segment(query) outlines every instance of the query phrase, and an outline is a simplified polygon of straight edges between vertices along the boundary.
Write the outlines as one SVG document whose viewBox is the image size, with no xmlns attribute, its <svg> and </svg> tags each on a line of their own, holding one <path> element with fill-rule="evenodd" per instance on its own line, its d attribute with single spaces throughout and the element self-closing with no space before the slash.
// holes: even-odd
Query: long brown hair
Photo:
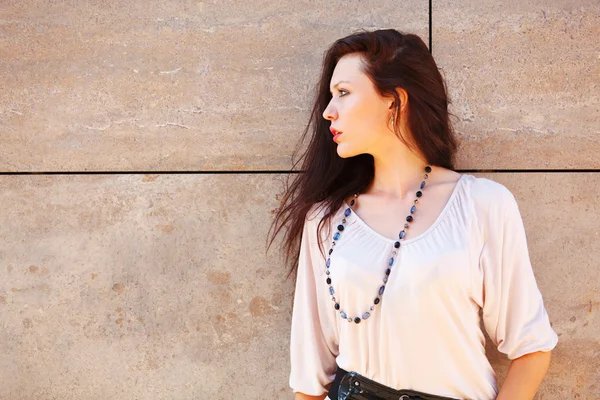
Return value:
<svg viewBox="0 0 600 400">
<path fill-rule="evenodd" d="M 342 56 L 353 53 L 361 54 L 363 62 L 363 71 L 370 79 L 381 96 L 392 96 L 395 100 L 395 133 L 409 148 L 419 151 L 425 157 L 428 164 L 454 170 L 454 157 L 458 145 L 449 119 L 447 89 L 439 70 L 425 43 L 416 35 L 387 29 L 374 31 L 360 31 L 336 41 L 325 53 L 320 80 L 317 85 L 315 100 L 309 121 L 292 157 L 292 171 L 301 160 L 303 173 L 293 174 L 297 177 L 290 185 L 288 176 L 283 197 L 270 229 L 267 250 L 283 227 L 287 226 L 283 242 L 285 262 L 290 267 L 288 276 L 298 268 L 300 244 L 305 219 L 312 206 L 321 202 L 326 211 L 318 226 L 319 233 L 339 208 L 347 197 L 366 188 L 374 178 L 374 160 L 370 154 L 362 154 L 348 158 L 339 158 L 329 130 L 330 121 L 323 119 L 323 113 L 332 97 L 329 86 L 336 64 Z M 396 88 L 403 88 L 408 96 L 408 125 L 411 138 L 403 138 L 398 128 L 400 100 Z M 305 151 L 295 160 L 310 131 L 310 141 Z M 323 248 L 319 239 L 319 248 L 324 255 Z"/>
</svg>

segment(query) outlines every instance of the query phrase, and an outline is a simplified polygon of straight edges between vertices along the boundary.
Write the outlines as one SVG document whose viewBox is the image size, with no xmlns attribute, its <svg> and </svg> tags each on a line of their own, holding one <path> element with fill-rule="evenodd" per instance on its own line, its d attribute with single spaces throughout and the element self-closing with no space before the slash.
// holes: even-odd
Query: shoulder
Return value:
<svg viewBox="0 0 600 400">
<path fill-rule="evenodd" d="M 516 199 L 512 192 L 504 185 L 492 179 L 465 174 L 466 175 L 462 178 L 466 180 L 467 192 L 476 208 L 485 211 L 490 211 L 494 209 L 498 210 L 516 204 Z"/>
<path fill-rule="evenodd" d="M 306 215 L 306 221 L 314 222 L 315 221 L 319 222 L 329 214 L 330 214 L 332 206 L 330 200 L 324 200 L 319 202 L 312 204 L 308 211 Z M 341 205 L 335 209 L 331 216 L 334 218 L 336 218 L 343 214 L 344 210 L 348 207 L 346 204 L 347 200 L 344 200 Z"/>
<path fill-rule="evenodd" d="M 320 241 L 323 243 L 327 242 L 332 229 L 331 225 L 332 223 L 332 219 L 327 220 L 325 219 L 329 212 L 329 205 L 325 200 L 312 205 L 305 216 L 304 229 L 304 234 L 309 236 L 308 237 L 309 242 L 314 244 Z M 336 218 L 334 214 L 333 218 Z"/>
<path fill-rule="evenodd" d="M 504 185 L 491 179 L 469 175 L 464 177 L 467 189 L 466 192 L 469 198 L 470 208 L 474 214 L 478 226 L 482 233 L 486 235 L 490 235 L 502 226 L 509 224 L 521 224 L 522 222 L 518 204 L 516 199 L 512 192 Z"/>
<path fill-rule="evenodd" d="M 310 232 L 311 238 L 316 235 L 319 230 L 321 223 L 325 218 L 329 210 L 329 206 L 328 206 L 326 201 L 323 201 L 312 204 L 311 206 L 306 214 L 304 223 L 305 225 L 304 229 Z"/>
<path fill-rule="evenodd" d="M 306 215 L 306 222 L 309 222 L 314 223 L 316 220 L 317 224 L 325 215 L 327 211 L 327 207 L 324 200 L 313 204 L 308 211 Z"/>
</svg>

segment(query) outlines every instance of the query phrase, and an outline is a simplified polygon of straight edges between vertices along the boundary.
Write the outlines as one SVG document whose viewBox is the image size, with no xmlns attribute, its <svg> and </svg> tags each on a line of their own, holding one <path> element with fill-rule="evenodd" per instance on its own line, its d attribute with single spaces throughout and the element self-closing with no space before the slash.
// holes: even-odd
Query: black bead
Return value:
<svg viewBox="0 0 600 400">
<path fill-rule="evenodd" d="M 380 300 L 380 298 L 375 298 L 374 303 L 375 305 L 379 304 Z"/>
<path fill-rule="evenodd" d="M 385 272 L 386 275 L 390 275 L 391 271 L 392 270 L 388 268 Z"/>
<path fill-rule="evenodd" d="M 331 284 L 331 278 L 328 277 L 326 280 L 327 284 Z"/>
<path fill-rule="evenodd" d="M 361 319 L 358 317 L 357 316 L 354 320 L 355 323 L 357 324 L 361 322 Z"/>
<path fill-rule="evenodd" d="M 344 230 L 344 226 L 342 225 L 338 225 L 337 229 L 340 231 L 343 231 Z"/>
<path fill-rule="evenodd" d="M 340 307 L 339 303 L 336 303 L 334 306 L 335 309 L 338 310 L 340 309 Z"/>
<path fill-rule="evenodd" d="M 333 251 L 333 248 L 329 250 L 329 255 L 331 255 Z"/>
<path fill-rule="evenodd" d="M 413 217 L 409 215 L 409 216 L 406 217 L 406 221 L 411 222 L 412 222 L 413 218 Z"/>
<path fill-rule="evenodd" d="M 395 249 L 396 248 L 399 248 L 400 246 L 400 242 L 398 241 L 397 240 L 394 244 Z"/>
<path fill-rule="evenodd" d="M 419 199 L 422 195 L 422 192 L 421 191 L 417 191 L 416 194 L 416 195 Z"/>
<path fill-rule="evenodd" d="M 351 200 L 350 205 L 351 206 L 353 206 L 355 204 L 355 200 L 353 200 L 355 199 Z"/>
<path fill-rule="evenodd" d="M 426 172 L 429 173 L 431 172 L 431 167 L 429 166 L 428 165 L 425 169 Z"/>
</svg>

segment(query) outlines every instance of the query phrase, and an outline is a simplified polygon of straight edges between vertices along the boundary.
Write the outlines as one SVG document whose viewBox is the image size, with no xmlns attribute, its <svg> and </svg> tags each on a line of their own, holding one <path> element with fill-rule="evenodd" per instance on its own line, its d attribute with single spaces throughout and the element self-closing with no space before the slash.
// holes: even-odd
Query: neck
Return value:
<svg viewBox="0 0 600 400">
<path fill-rule="evenodd" d="M 421 182 L 425 173 L 425 167 L 429 164 L 422 158 L 412 152 L 402 143 L 395 137 L 391 141 L 372 153 L 374 160 L 374 179 L 364 192 L 375 196 L 391 200 L 404 200 L 408 197 L 413 197 Z"/>
</svg>

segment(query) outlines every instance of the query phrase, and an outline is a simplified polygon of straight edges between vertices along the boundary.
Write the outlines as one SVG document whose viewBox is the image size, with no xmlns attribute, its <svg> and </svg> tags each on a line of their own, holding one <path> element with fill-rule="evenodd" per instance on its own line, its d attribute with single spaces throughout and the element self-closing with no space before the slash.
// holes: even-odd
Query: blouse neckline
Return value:
<svg viewBox="0 0 600 400">
<path fill-rule="evenodd" d="M 461 174 L 454 187 L 448 200 L 440 213 L 433 223 L 423 232 L 419 235 L 415 237 L 401 240 L 402 245 L 408 244 L 416 241 L 430 234 L 444 218 L 446 214 L 454 203 L 465 174 Z M 352 210 L 351 216 L 361 225 L 380 239 L 390 244 L 396 243 L 397 239 L 391 239 L 379 233 L 370 226 L 356 213 Z M 343 203 L 346 208 L 351 208 L 345 200 Z"/>
</svg>

